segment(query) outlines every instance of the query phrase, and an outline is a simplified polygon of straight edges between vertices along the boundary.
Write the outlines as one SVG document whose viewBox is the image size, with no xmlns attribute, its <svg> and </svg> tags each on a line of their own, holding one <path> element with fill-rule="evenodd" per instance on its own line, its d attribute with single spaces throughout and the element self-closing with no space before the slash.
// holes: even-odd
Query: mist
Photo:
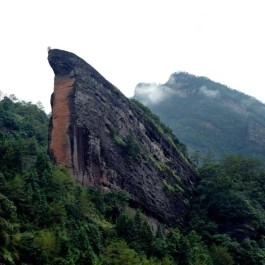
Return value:
<svg viewBox="0 0 265 265">
<path fill-rule="evenodd" d="M 165 100 L 171 96 L 173 94 L 175 94 L 175 91 L 171 88 L 165 85 L 158 84 L 154 83 L 149 84 L 143 83 L 141 83 L 136 86 L 135 91 L 135 95 L 137 98 L 141 98 L 141 102 L 146 105 L 151 104 L 157 104 Z"/>
<path fill-rule="evenodd" d="M 203 94 L 208 97 L 215 98 L 219 97 L 220 96 L 220 92 L 217 90 L 213 90 L 209 89 L 205 86 L 201 86 L 199 90 L 199 93 Z"/>
</svg>

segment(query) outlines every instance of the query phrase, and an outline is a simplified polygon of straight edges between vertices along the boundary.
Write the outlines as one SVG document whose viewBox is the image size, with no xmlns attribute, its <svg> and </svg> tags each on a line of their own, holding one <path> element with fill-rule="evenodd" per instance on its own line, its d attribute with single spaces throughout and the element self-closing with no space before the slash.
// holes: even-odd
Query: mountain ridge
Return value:
<svg viewBox="0 0 265 265">
<path fill-rule="evenodd" d="M 208 153 L 214 153 L 218 158 L 225 154 L 237 154 L 261 159 L 265 162 L 264 149 L 265 115 L 265 105 L 254 98 L 243 93 L 211 80 L 205 77 L 199 77 L 182 72 L 172 74 L 166 83 L 161 85 L 147 84 L 138 84 L 135 90 L 134 98 L 138 100 L 150 108 L 155 114 L 159 116 L 164 123 L 171 128 L 181 141 L 185 143 L 192 152 L 198 151 L 205 155 Z"/>
</svg>

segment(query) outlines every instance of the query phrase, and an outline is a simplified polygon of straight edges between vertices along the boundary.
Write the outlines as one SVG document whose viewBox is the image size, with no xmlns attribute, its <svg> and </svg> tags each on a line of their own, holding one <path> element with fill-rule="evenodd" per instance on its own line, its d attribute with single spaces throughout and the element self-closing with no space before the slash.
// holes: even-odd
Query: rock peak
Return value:
<svg viewBox="0 0 265 265">
<path fill-rule="evenodd" d="M 93 79 L 93 77 L 97 77 L 101 82 L 105 84 L 109 83 L 101 74 L 85 61 L 84 60 L 73 53 L 66 51 L 58 49 L 51 49 L 48 53 L 48 61 L 54 72 L 56 77 L 63 76 L 70 76 L 74 77 L 78 76 L 80 77 L 84 77 L 84 75 L 90 75 Z"/>
<path fill-rule="evenodd" d="M 160 222 L 172 225 L 181 224 L 188 209 L 189 200 L 192 195 L 192 187 L 196 179 L 196 173 L 187 160 L 179 150 L 170 137 L 166 135 L 161 126 L 152 121 L 152 116 L 146 115 L 147 111 L 138 104 L 127 99 L 123 94 L 86 62 L 72 53 L 60 50 L 50 50 L 48 60 L 55 73 L 54 86 L 54 92 L 52 98 L 52 115 L 50 124 L 49 145 L 49 150 L 56 163 L 69 169 L 74 180 L 81 185 L 99 187 L 106 190 L 112 189 L 128 191 L 130 198 L 130 206 L 139 207 L 148 215 Z"/>
</svg>

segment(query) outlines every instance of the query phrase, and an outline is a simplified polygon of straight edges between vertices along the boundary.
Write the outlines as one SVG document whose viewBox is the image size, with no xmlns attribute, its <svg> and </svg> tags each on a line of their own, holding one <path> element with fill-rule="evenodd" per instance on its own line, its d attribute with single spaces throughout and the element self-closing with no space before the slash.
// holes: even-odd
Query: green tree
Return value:
<svg viewBox="0 0 265 265">
<path fill-rule="evenodd" d="M 166 244 L 166 239 L 163 233 L 161 225 L 158 225 L 156 233 L 152 243 L 152 255 L 156 256 L 160 258 L 162 258 L 165 254 L 167 245 Z"/>
<path fill-rule="evenodd" d="M 103 249 L 101 258 L 104 265 L 137 265 L 141 264 L 141 260 L 137 253 L 133 250 L 129 248 L 127 244 L 123 241 L 115 241 L 117 242 L 112 242 L 107 246 Z"/>
<path fill-rule="evenodd" d="M 217 247 L 213 249 L 212 257 L 213 259 L 213 264 L 216 265 L 231 265 L 235 264 L 232 256 L 225 247 Z"/>
<path fill-rule="evenodd" d="M 212 260 L 209 252 L 207 247 L 202 240 L 200 236 L 199 237 L 195 231 L 191 231 L 187 236 L 187 252 L 186 250 L 187 261 L 189 265 L 212 265 Z"/>
<path fill-rule="evenodd" d="M 17 260 L 17 258 L 18 252 L 15 243 L 14 245 L 13 237 L 17 234 L 18 230 L 18 225 L 16 224 L 17 220 L 16 212 L 16 208 L 12 202 L 7 197 L 0 193 L 0 263 L 7 264 L 15 264 Z"/>
</svg>

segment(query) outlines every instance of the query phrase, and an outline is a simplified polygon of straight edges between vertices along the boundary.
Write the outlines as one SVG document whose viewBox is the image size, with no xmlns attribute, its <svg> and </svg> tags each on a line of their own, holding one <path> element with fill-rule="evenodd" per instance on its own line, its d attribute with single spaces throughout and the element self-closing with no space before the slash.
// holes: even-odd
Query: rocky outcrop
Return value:
<svg viewBox="0 0 265 265">
<path fill-rule="evenodd" d="M 196 173 L 185 156 L 180 152 L 170 137 L 164 133 L 162 128 L 153 122 L 141 107 L 128 99 L 116 88 L 87 63 L 72 53 L 60 50 L 50 50 L 48 60 L 55 74 L 54 91 L 51 102 L 52 108 L 52 115 L 50 123 L 49 150 L 56 163 L 69 169 L 75 181 L 80 185 L 100 187 L 104 189 L 126 190 L 130 195 L 130 203 L 132 207 L 140 207 L 146 214 L 155 218 L 160 222 L 171 225 L 177 225 L 182 223 L 188 208 L 194 182 L 196 182 Z"/>
</svg>

